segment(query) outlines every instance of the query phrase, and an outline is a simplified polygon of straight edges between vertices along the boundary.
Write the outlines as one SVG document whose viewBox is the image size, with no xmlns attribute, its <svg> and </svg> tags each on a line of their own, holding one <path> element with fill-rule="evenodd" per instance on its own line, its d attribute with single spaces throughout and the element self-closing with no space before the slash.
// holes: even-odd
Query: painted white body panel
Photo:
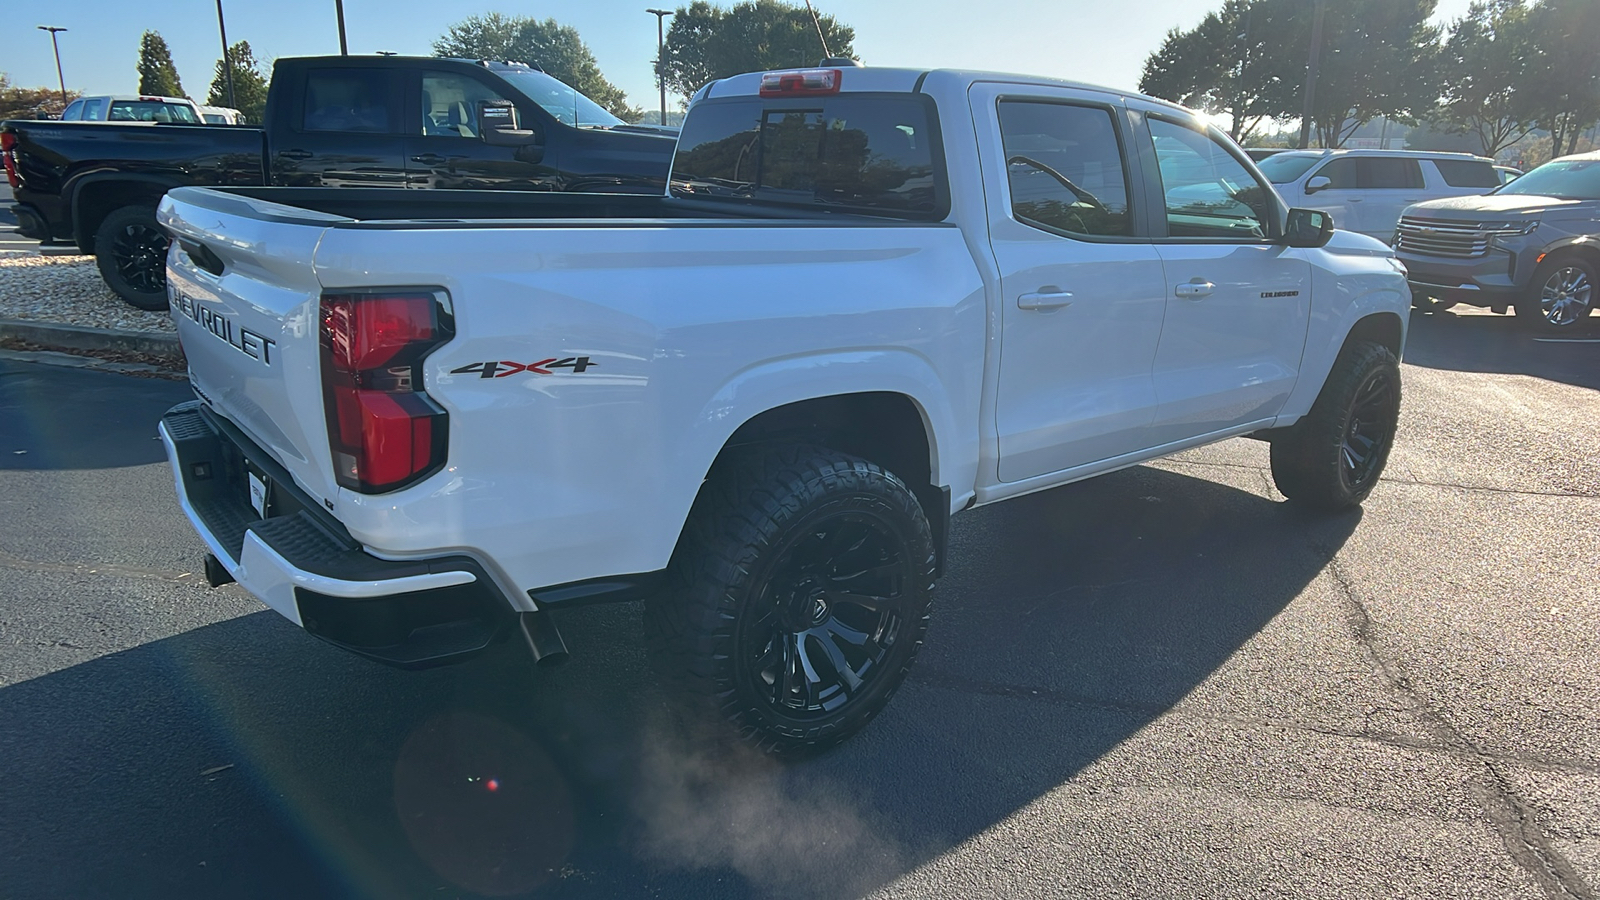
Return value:
<svg viewBox="0 0 1600 900">
<path fill-rule="evenodd" d="M 237 257 L 221 279 L 200 271 L 180 248 L 169 260 L 173 285 L 276 340 L 281 366 L 263 367 L 197 323 L 178 317 L 198 386 L 215 408 L 262 444 L 376 556 L 394 559 L 466 554 L 480 561 L 515 603 L 532 609 L 531 588 L 664 568 L 710 464 L 739 426 L 772 408 L 807 399 L 863 392 L 901 393 L 914 403 L 926 429 L 934 485 L 950 488 L 951 512 L 1064 483 L 1214 440 L 1293 421 L 1307 412 L 1352 324 L 1375 311 L 1404 316 L 1410 305 L 1403 274 L 1383 246 L 1343 233 L 1326 249 L 1071 241 L 1036 231 L 1012 220 L 991 99 L 997 91 L 1120 102 L 1116 94 L 1057 81 L 934 71 L 921 84 L 938 106 L 952 203 L 944 223 L 826 224 L 772 220 L 617 220 L 361 225 L 245 199 L 220 212 L 190 203 L 198 188 L 169 193 L 160 214 L 166 226 Z M 450 459 L 442 471 L 401 491 L 367 496 L 334 486 L 323 415 L 317 340 L 317 302 L 322 291 L 385 286 L 443 287 L 453 303 L 457 335 L 426 358 L 424 388 L 449 414 Z M 485 361 L 530 362 L 569 355 L 590 357 L 590 371 L 489 378 L 451 371 Z M 918 73 L 852 69 L 849 82 L 863 90 L 909 90 Z M 1016 296 L 1053 284 L 1075 293 L 1073 304 L 1054 310 L 1020 310 Z M 1200 275 L 1223 287 L 1207 301 L 1174 299 L 1173 287 Z M 754 91 L 755 75 L 716 82 L 709 93 Z M 1260 299 L 1261 292 L 1298 292 L 1298 296 Z"/>
</svg>

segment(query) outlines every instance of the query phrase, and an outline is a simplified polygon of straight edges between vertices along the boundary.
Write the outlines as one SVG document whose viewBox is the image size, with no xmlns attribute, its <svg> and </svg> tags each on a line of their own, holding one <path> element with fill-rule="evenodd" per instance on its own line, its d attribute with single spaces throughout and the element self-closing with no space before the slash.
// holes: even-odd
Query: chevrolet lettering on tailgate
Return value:
<svg viewBox="0 0 1600 900">
<path fill-rule="evenodd" d="M 236 327 L 232 320 L 177 290 L 173 290 L 171 304 L 179 313 L 195 322 L 239 351 L 270 366 L 272 361 L 272 350 L 277 345 L 275 341 L 243 327 Z"/>
</svg>

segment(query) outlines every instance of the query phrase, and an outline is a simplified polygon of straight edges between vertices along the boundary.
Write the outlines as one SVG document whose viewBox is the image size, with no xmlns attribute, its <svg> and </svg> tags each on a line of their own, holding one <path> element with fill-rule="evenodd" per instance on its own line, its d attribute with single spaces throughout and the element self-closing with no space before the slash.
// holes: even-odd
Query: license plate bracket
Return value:
<svg viewBox="0 0 1600 900">
<path fill-rule="evenodd" d="M 248 499 L 252 508 L 259 517 L 267 518 L 271 502 L 271 490 L 272 482 L 263 471 L 247 462 L 246 467 Z"/>
</svg>

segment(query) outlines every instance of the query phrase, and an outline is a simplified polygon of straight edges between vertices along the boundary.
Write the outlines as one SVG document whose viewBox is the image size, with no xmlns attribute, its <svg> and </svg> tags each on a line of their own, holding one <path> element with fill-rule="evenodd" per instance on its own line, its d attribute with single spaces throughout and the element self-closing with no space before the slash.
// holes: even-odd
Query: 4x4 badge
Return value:
<svg viewBox="0 0 1600 900">
<path fill-rule="evenodd" d="M 542 375 L 556 374 L 550 370 L 559 369 L 569 369 L 575 374 L 581 374 L 591 368 L 599 367 L 587 356 L 562 358 L 549 358 L 526 364 L 509 361 L 497 361 L 477 362 L 451 370 L 451 374 L 479 374 L 481 378 L 501 378 L 525 372 Z"/>
</svg>

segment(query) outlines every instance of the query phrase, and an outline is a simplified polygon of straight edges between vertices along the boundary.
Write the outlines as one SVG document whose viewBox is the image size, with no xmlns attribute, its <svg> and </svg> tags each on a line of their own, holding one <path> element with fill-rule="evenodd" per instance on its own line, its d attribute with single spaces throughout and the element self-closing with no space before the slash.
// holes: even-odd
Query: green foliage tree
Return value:
<svg viewBox="0 0 1600 900">
<path fill-rule="evenodd" d="M 0 120 L 36 118 L 42 115 L 59 115 L 70 101 L 80 96 L 79 92 L 69 91 L 65 101 L 58 87 L 23 88 L 13 85 L 8 75 L 0 71 Z"/>
<path fill-rule="evenodd" d="M 139 76 L 138 93 L 145 95 L 186 97 L 166 42 L 158 32 L 148 30 L 142 34 L 137 70 Z"/>
<path fill-rule="evenodd" d="M 666 36 L 662 68 L 666 85 L 678 94 L 690 94 L 709 81 L 746 72 L 814 65 L 825 56 L 854 57 L 854 29 L 837 21 L 833 16 L 819 14 L 815 21 L 807 8 L 775 0 L 747 0 L 724 10 L 702 0 L 697 0 L 686 7 L 678 7 Z"/>
<path fill-rule="evenodd" d="M 233 103 L 229 103 L 227 79 L 224 59 L 216 61 L 215 72 L 206 101 L 207 105 L 239 109 L 245 123 L 260 125 L 263 121 L 269 82 L 254 59 L 252 50 L 247 41 L 240 41 L 230 47 L 228 57 L 232 65 Z"/>
<path fill-rule="evenodd" d="M 1436 120 L 1448 131 L 1472 136 L 1479 145 L 1471 149 L 1492 157 L 1531 132 L 1538 116 L 1539 99 L 1530 88 L 1530 74 L 1535 37 L 1524 0 L 1481 0 L 1472 4 L 1465 16 L 1453 23 L 1440 55 L 1440 87 L 1443 93 Z"/>
<path fill-rule="evenodd" d="M 470 17 L 452 26 L 432 45 L 436 56 L 528 63 L 533 65 L 580 92 L 625 121 L 637 122 L 643 112 L 627 103 L 626 94 L 603 76 L 592 53 L 574 28 L 562 25 L 551 17 L 541 21 L 531 17 L 518 17 L 493 12 L 483 15 Z"/>
<path fill-rule="evenodd" d="M 1534 115 L 1540 126 L 1551 133 L 1553 156 L 1576 152 L 1580 133 L 1600 119 L 1600 4 L 1592 0 L 1544 0 L 1529 11 L 1531 60 L 1528 86 L 1531 96 L 1536 98 Z"/>
<path fill-rule="evenodd" d="M 1315 6 L 1310 0 L 1225 0 L 1223 5 L 1190 31 L 1174 30 L 1146 62 L 1142 90 L 1214 113 L 1233 114 L 1236 137 L 1267 120 L 1281 121 L 1300 117 Z M 1427 23 L 1438 0 L 1328 0 L 1324 24 L 1313 123 L 1322 146 L 1339 147 L 1360 127 L 1380 115 L 1413 122 L 1414 112 L 1434 106 L 1439 30 Z"/>
<path fill-rule="evenodd" d="M 1304 68 L 1303 53 L 1296 53 L 1296 38 L 1300 24 L 1296 0 L 1225 0 L 1222 8 L 1207 15 L 1193 30 L 1171 29 L 1161 47 L 1147 58 L 1139 90 L 1214 114 L 1227 114 L 1231 119 L 1230 135 L 1240 142 L 1253 135 L 1267 120 L 1282 121 L 1292 114 Z"/>
</svg>

